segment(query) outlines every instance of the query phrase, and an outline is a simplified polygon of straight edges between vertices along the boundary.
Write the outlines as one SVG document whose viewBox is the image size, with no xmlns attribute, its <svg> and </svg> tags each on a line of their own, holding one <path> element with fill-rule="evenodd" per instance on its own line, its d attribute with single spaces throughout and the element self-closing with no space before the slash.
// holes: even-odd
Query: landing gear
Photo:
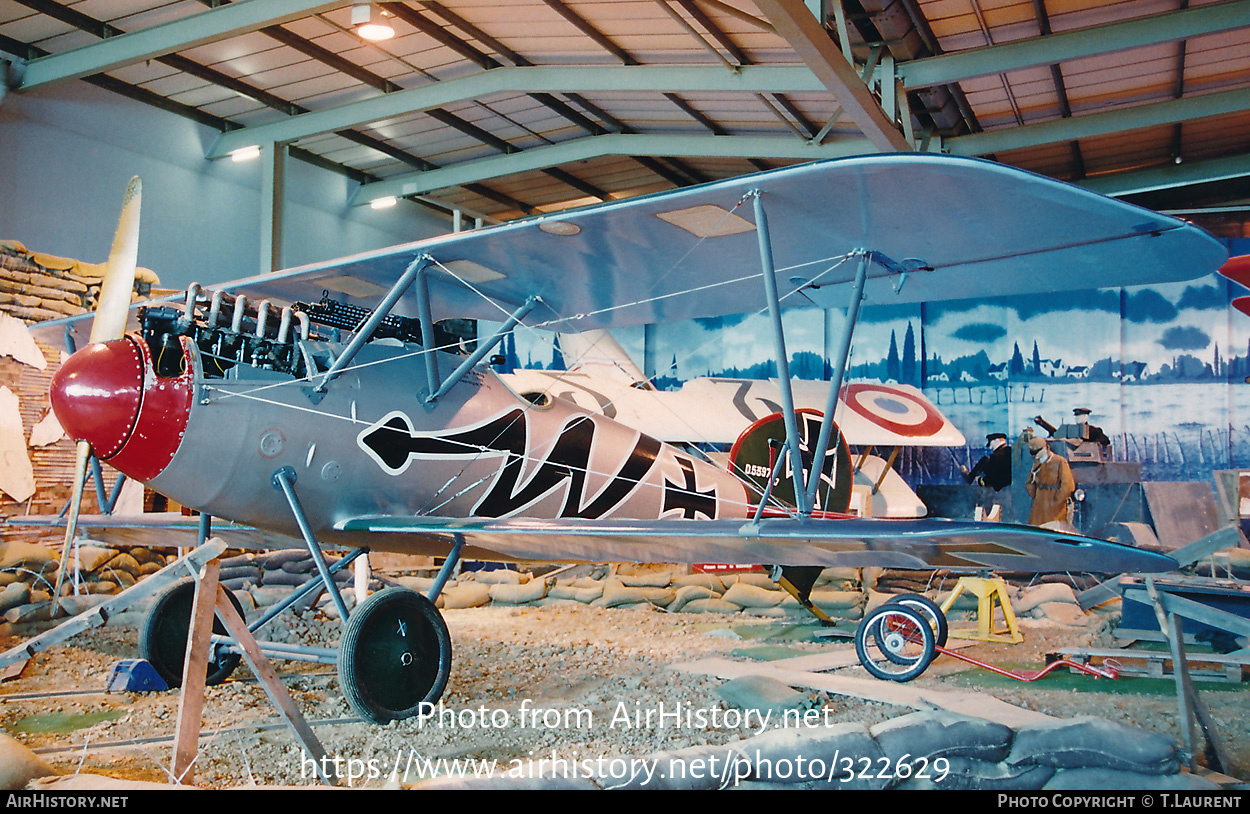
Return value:
<svg viewBox="0 0 1250 814">
<path fill-rule="evenodd" d="M 935 644 L 939 647 L 945 647 L 948 639 L 948 625 L 945 615 L 939 606 L 931 600 L 921 594 L 902 594 L 890 600 L 886 604 L 900 604 L 920 611 L 928 621 L 934 632 Z"/>
<path fill-rule="evenodd" d="M 935 634 L 925 613 L 909 605 L 888 603 L 879 607 L 865 617 L 858 626 L 855 637 L 856 653 L 862 665 L 876 678 L 900 682 L 910 681 L 922 674 L 936 655 Z"/>
<path fill-rule="evenodd" d="M 196 583 L 190 577 L 174 583 L 156 595 L 145 618 L 139 637 L 139 651 L 142 658 L 149 662 L 170 688 L 179 687 L 182 681 L 191 615 L 196 591 Z M 215 647 L 210 655 L 205 683 L 213 686 L 225 680 L 239 664 L 241 656 L 238 652 L 228 652 Z M 213 634 L 228 635 L 226 628 L 219 619 L 214 618 Z M 231 591 L 226 593 L 242 617 L 242 607 Z"/>
<path fill-rule="evenodd" d="M 401 588 L 389 588 L 373 595 L 359 605 L 348 619 L 339 648 L 338 669 L 340 687 L 351 708 L 365 720 L 380 724 L 417 715 L 424 705 L 437 702 L 446 686 L 452 658 L 450 636 L 440 613 L 432 602 L 416 592 Z"/>
</svg>

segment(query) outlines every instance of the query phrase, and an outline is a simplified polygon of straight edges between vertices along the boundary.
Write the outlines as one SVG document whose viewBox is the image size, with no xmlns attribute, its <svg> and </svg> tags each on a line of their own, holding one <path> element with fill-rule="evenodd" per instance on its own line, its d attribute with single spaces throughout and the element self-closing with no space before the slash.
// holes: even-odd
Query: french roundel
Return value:
<svg viewBox="0 0 1250 814">
<path fill-rule="evenodd" d="M 940 430 L 945 424 L 943 417 L 928 403 L 895 389 L 875 384 L 857 383 L 845 387 L 843 399 L 851 410 L 873 423 L 898 435 L 916 438 L 931 436 Z"/>
</svg>

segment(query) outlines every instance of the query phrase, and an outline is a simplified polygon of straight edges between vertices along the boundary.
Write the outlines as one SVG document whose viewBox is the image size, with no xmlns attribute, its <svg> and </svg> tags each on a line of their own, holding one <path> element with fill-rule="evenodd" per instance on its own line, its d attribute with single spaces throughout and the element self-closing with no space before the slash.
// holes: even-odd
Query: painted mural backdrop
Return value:
<svg viewBox="0 0 1250 814">
<path fill-rule="evenodd" d="M 861 315 L 851 359 L 851 381 L 891 381 L 919 386 L 969 439 L 965 449 L 906 452 L 897 467 L 913 483 L 955 483 L 960 463 L 971 465 L 983 454 L 986 433 L 1003 431 L 1013 438 L 1039 416 L 1055 426 L 1071 421 L 1074 408 L 1090 409 L 1090 421 L 1111 436 L 1115 458 L 1140 462 L 1147 480 L 1208 480 L 1213 469 L 1250 467 L 1250 318 L 1230 308 L 1231 299 L 1248 293 L 1217 274 L 1182 283 L 900 306 L 866 306 Z M 766 378 L 776 376 L 770 331 L 762 314 L 648 326 L 621 332 L 615 337 L 660 388 L 670 389 L 699 376 Z M 784 313 L 792 377 L 827 379 L 826 351 L 840 331 L 844 315 L 838 311 L 795 310 Z M 564 363 L 550 337 L 521 331 L 503 347 L 510 366 L 560 368 Z M 1250 253 L 1250 240 L 1227 241 L 1231 255 Z"/>
</svg>

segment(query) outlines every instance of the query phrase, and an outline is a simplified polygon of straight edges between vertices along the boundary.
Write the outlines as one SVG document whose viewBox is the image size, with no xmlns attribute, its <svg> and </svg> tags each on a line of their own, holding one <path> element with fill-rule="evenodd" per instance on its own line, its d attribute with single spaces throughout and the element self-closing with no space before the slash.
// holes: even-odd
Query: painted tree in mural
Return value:
<svg viewBox="0 0 1250 814">
<path fill-rule="evenodd" d="M 895 333 L 892 329 L 889 351 L 887 359 L 886 377 L 888 381 L 900 382 L 900 360 Z"/>
<path fill-rule="evenodd" d="M 912 324 L 909 320 L 904 341 L 901 368 L 901 377 L 899 381 L 906 384 L 915 384 L 917 377 L 916 343 Z"/>
<path fill-rule="evenodd" d="M 1041 365 L 1039 352 L 1037 342 L 1034 340 L 1032 355 L 1031 366 L 1031 375 L 1036 376 L 1041 376 Z"/>
<path fill-rule="evenodd" d="M 1024 374 L 1025 370 L 1025 363 L 1017 341 L 1014 345 L 1013 354 L 1010 361 L 1009 368 L 1009 375 L 1012 377 L 1017 377 Z"/>
<path fill-rule="evenodd" d="M 555 371 L 562 371 L 567 370 L 562 352 L 559 346 L 558 336 L 553 343 L 553 351 L 550 365 L 548 369 Z"/>
</svg>

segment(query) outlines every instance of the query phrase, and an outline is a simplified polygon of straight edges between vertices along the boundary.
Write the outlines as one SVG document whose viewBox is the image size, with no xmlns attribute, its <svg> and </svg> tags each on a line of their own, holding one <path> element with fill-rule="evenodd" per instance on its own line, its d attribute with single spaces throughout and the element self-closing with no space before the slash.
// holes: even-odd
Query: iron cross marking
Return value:
<svg viewBox="0 0 1250 814">
<path fill-rule="evenodd" d="M 694 519 L 699 512 L 709 519 L 714 519 L 716 514 L 715 488 L 702 492 L 697 491 L 696 477 L 692 461 L 686 458 L 677 457 L 677 461 L 682 471 L 684 486 L 677 484 L 665 477 L 665 488 L 662 512 L 680 508 L 684 519 Z"/>
</svg>

